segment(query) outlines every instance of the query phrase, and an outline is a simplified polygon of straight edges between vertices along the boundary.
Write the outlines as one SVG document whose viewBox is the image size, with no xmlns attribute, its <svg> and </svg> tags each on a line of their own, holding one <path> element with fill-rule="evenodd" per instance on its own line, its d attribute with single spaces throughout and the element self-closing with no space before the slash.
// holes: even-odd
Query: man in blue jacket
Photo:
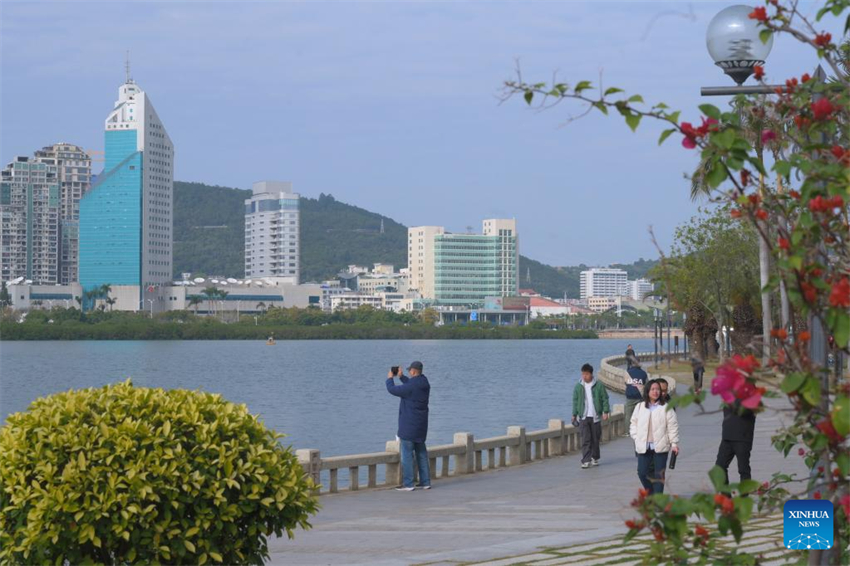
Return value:
<svg viewBox="0 0 850 566">
<path fill-rule="evenodd" d="M 428 424 L 430 385 L 425 375 L 422 374 L 423 364 L 418 361 L 413 361 L 408 369 L 409 378 L 399 371 L 397 376 L 391 370 L 387 376 L 386 386 L 389 393 L 400 398 L 397 436 L 399 437 L 403 480 L 403 485 L 395 489 L 399 491 L 414 491 L 414 455 L 418 468 L 420 482 L 418 486 L 426 490 L 431 488 L 428 453 L 425 443 L 427 434 Z M 394 377 L 398 377 L 402 385 L 395 385 Z"/>
</svg>

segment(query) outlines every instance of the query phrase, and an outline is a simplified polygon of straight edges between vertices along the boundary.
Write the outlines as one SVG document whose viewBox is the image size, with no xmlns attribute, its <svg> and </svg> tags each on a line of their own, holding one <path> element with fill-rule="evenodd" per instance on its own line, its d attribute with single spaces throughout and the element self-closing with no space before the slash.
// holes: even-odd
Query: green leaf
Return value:
<svg viewBox="0 0 850 566">
<path fill-rule="evenodd" d="M 850 398 L 846 395 L 840 395 L 836 397 L 832 414 L 832 421 L 835 428 L 838 433 L 843 436 L 850 434 Z"/>
<path fill-rule="evenodd" d="M 200 529 L 197 527 L 192 527 L 186 531 L 184 536 L 186 537 L 190 537 L 199 532 Z"/>
<path fill-rule="evenodd" d="M 760 485 L 758 481 L 750 479 L 742 480 L 739 485 L 739 490 L 741 494 L 746 494 L 751 493 L 759 489 Z"/>
<path fill-rule="evenodd" d="M 608 110 L 605 104 L 601 102 L 597 102 L 593 103 L 594 108 L 595 107 L 603 113 L 603 114 L 608 115 Z"/>
<path fill-rule="evenodd" d="M 627 124 L 633 132 L 635 132 L 641 120 L 641 116 L 637 114 L 629 114 L 625 116 L 625 120 Z"/>
<path fill-rule="evenodd" d="M 846 452 L 840 452 L 835 458 L 835 462 L 839 469 L 842 476 L 845 477 L 850 474 L 850 455 Z"/>
<path fill-rule="evenodd" d="M 678 124 L 680 115 L 681 113 L 680 111 L 677 111 L 670 113 L 667 117 L 668 120 L 675 124 Z"/>
<path fill-rule="evenodd" d="M 642 96 L 638 94 L 631 96 L 628 100 L 628 102 L 633 103 L 644 103 L 644 100 Z"/>
<path fill-rule="evenodd" d="M 607 96 L 621 92 L 623 92 L 623 90 L 619 88 L 615 87 L 610 87 L 604 91 L 604 96 Z"/>
<path fill-rule="evenodd" d="M 721 118 L 721 113 L 719 109 L 715 106 L 710 104 L 703 104 L 699 106 L 700 111 L 708 117 L 713 119 L 720 120 Z"/>
<path fill-rule="evenodd" d="M 735 130 L 730 128 L 728 128 L 712 135 L 711 138 L 715 144 L 724 149 L 731 149 L 732 146 L 736 138 L 737 134 Z"/>
<path fill-rule="evenodd" d="M 805 381 L 806 375 L 802 373 L 791 373 L 786 376 L 781 385 L 781 389 L 785 394 L 797 391 Z"/>
<path fill-rule="evenodd" d="M 529 90 L 524 93 L 524 98 L 527 104 L 531 104 L 534 94 L 533 92 Z"/>
<path fill-rule="evenodd" d="M 592 88 L 592 83 L 589 81 L 580 81 L 575 87 L 574 91 L 576 92 L 574 93 L 579 93 L 585 90 Z"/>
<path fill-rule="evenodd" d="M 708 474 L 716 491 L 722 491 L 726 486 L 726 475 L 723 469 L 719 466 L 716 465 L 709 470 Z"/>
<path fill-rule="evenodd" d="M 786 177 L 790 174 L 792 166 L 790 162 L 781 160 L 774 163 L 773 169 L 776 173 L 784 177 Z"/>
<path fill-rule="evenodd" d="M 195 553 L 195 545 L 191 542 L 187 540 L 184 540 L 183 543 L 186 549 L 190 552 Z"/>
<path fill-rule="evenodd" d="M 664 143 L 665 140 L 671 135 L 677 131 L 677 129 L 675 128 L 669 128 L 671 129 L 667 129 L 662 132 L 659 138 L 658 144 L 659 146 Z"/>
<path fill-rule="evenodd" d="M 208 552 L 209 556 L 218 562 L 223 562 L 223 558 L 222 557 L 219 553 L 211 551 Z"/>
<path fill-rule="evenodd" d="M 750 497 L 736 497 L 734 500 L 736 512 L 741 522 L 747 522 L 751 516 L 754 502 Z"/>
<path fill-rule="evenodd" d="M 820 403 L 821 397 L 821 386 L 819 380 L 814 377 L 808 377 L 800 389 L 800 393 L 805 400 L 811 405 L 816 406 Z"/>
<path fill-rule="evenodd" d="M 763 44 L 767 44 L 771 37 L 773 33 L 772 30 L 766 29 L 759 31 L 759 37 L 760 39 Z"/>
<path fill-rule="evenodd" d="M 790 256 L 788 259 L 789 266 L 793 269 L 798 270 L 802 269 L 803 258 L 795 255 L 796 256 Z"/>
<path fill-rule="evenodd" d="M 833 309 L 834 315 L 830 323 L 833 336 L 837 347 L 842 348 L 846 347 L 850 338 L 850 314 L 845 311 L 837 309 Z"/>
<path fill-rule="evenodd" d="M 716 188 L 727 179 L 727 173 L 718 159 L 713 165 L 706 175 L 706 180 L 711 188 Z"/>
</svg>

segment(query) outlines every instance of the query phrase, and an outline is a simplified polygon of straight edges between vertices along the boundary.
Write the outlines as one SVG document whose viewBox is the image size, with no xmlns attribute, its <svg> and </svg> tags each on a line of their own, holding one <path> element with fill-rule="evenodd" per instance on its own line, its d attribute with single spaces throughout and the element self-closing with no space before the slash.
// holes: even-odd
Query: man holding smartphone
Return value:
<svg viewBox="0 0 850 566">
<path fill-rule="evenodd" d="M 387 376 L 386 386 L 389 393 L 400 398 L 397 436 L 399 437 L 403 482 L 402 486 L 396 488 L 397 491 L 414 491 L 417 486 L 413 485 L 415 459 L 418 469 L 420 482 L 418 486 L 426 490 L 431 488 L 430 479 L 429 460 L 425 443 L 427 435 L 428 424 L 430 385 L 423 372 L 423 363 L 414 360 L 408 368 L 409 377 L 404 375 L 399 366 L 393 366 Z M 397 376 L 402 383 L 397 386 L 394 380 Z"/>
</svg>

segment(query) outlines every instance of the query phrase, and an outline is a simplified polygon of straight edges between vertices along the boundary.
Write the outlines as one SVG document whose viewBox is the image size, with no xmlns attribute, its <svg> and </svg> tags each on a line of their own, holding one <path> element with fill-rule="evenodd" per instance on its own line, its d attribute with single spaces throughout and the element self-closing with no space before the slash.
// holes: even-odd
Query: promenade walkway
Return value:
<svg viewBox="0 0 850 566">
<path fill-rule="evenodd" d="M 387 490 L 321 496 L 322 509 L 314 519 L 312 531 L 297 531 L 295 540 L 277 539 L 270 541 L 271 564 L 291 564 L 452 565 L 488 562 L 490 566 L 506 566 L 510 564 L 586 564 L 594 566 L 616 562 L 633 563 L 642 541 L 634 541 L 625 547 L 620 543 L 625 532 L 623 521 L 632 517 L 629 505 L 639 487 L 632 441 L 623 437 L 603 445 L 601 466 L 581 470 L 577 454 L 471 475 L 437 481 L 433 490 L 404 493 Z M 668 472 L 668 492 L 686 495 L 711 486 L 706 473 L 714 463 L 719 439 L 721 414 L 697 416 L 694 406 L 679 411 L 682 449 L 676 470 Z M 752 462 L 754 479 L 765 480 L 775 471 L 806 473 L 801 460 L 793 453 L 786 460 L 770 446 L 770 437 L 780 424 L 781 414 L 770 411 L 758 417 Z M 781 518 L 767 518 L 760 525 L 752 544 L 773 551 L 771 558 L 785 555 L 773 549 L 774 539 L 781 538 Z M 716 409 L 719 403 L 710 397 L 706 408 Z M 738 478 L 733 461 L 732 480 Z"/>
</svg>

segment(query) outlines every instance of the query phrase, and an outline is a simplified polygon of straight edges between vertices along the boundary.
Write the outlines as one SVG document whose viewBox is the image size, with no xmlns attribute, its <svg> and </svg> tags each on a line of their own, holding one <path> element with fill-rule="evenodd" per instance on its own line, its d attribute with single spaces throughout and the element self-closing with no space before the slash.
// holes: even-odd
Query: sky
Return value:
<svg viewBox="0 0 850 566">
<path fill-rule="evenodd" d="M 645 123 L 633 134 L 619 117 L 594 114 L 570 122 L 584 108 L 566 103 L 544 111 L 529 109 L 521 99 L 501 100 L 503 82 L 515 78 L 517 66 L 527 81 L 601 82 L 682 110 L 682 119 L 699 122 L 699 103 L 727 104 L 728 100 L 700 98 L 699 87 L 732 84 L 708 57 L 704 34 L 711 17 L 729 3 L 722 2 L 213 2 L 0 2 L 0 159 L 4 163 L 60 140 L 102 151 L 104 122 L 124 81 L 126 51 L 130 52 L 131 76 L 149 95 L 175 146 L 175 179 L 248 189 L 258 180 L 289 180 L 303 197 L 333 194 L 337 199 L 387 216 L 407 225 L 442 225 L 451 231 L 480 230 L 483 218 L 517 218 L 521 254 L 554 265 L 603 265 L 659 256 L 647 229 L 652 226 L 661 247 L 669 247 L 675 226 L 697 213 L 684 175 L 694 168 L 698 154 L 682 148 L 677 135 L 658 148 L 660 125 Z M 767 76 L 781 79 L 811 71 L 818 64 L 815 54 L 787 37 L 777 38 L 766 65 Z"/>
</svg>

